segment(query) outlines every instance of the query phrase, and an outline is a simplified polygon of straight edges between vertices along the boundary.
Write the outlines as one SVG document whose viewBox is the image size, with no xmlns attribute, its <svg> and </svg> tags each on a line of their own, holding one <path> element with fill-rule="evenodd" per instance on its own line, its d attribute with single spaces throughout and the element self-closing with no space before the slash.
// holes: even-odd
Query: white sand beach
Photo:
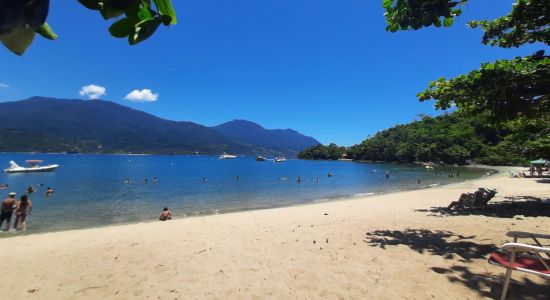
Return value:
<svg viewBox="0 0 550 300">
<path fill-rule="evenodd" d="M 504 269 L 489 265 L 487 258 L 492 249 L 508 240 L 504 233 L 513 230 L 550 233 L 550 204 L 540 204 L 530 198 L 550 199 L 550 182 L 546 180 L 510 178 L 505 173 L 494 176 L 446 186 L 299 206 L 183 219 L 13 237 L 0 239 L 3 273 L 0 294 L 1 299 L 252 299 L 272 298 L 277 299 L 475 299 L 499 296 Z M 436 207 L 445 207 L 462 193 L 474 191 L 478 187 L 498 188 L 498 195 L 491 203 L 501 203 L 491 210 L 475 212 L 471 215 L 451 215 Z M 536 276 L 514 272 L 510 299 L 525 293 L 527 298 L 540 299 L 550 295 L 550 283 Z M 515 205 L 502 203 L 511 200 L 517 201 Z"/>
</svg>

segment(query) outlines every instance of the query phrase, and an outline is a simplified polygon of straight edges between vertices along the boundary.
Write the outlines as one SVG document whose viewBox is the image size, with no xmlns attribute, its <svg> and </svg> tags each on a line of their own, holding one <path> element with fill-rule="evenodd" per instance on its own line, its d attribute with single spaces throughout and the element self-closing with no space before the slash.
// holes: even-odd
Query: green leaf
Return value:
<svg viewBox="0 0 550 300">
<path fill-rule="evenodd" d="M 383 5 L 383 8 L 387 9 L 391 8 L 392 4 L 393 4 L 393 0 L 383 0 L 382 7 Z"/>
<path fill-rule="evenodd" d="M 110 5 L 104 2 L 100 3 L 100 12 L 104 19 L 106 20 L 120 16 L 124 11 L 113 7 Z"/>
<path fill-rule="evenodd" d="M 0 40 L 4 46 L 14 53 L 18 55 L 22 55 L 32 42 L 35 36 L 35 32 L 32 28 L 24 26 L 20 26 L 13 29 L 10 33 L 6 34 L 0 35 Z"/>
<path fill-rule="evenodd" d="M 177 23 L 177 20 L 175 11 L 172 5 L 171 0 L 154 0 L 156 7 L 157 5 L 158 13 L 161 15 L 163 24 L 167 26 L 168 25 L 173 25 Z"/>
<path fill-rule="evenodd" d="M 37 31 L 36 29 L 36 33 L 40 34 L 42 36 L 47 39 L 53 40 L 57 39 L 58 36 L 47 23 L 44 23 Z"/>
<path fill-rule="evenodd" d="M 392 32 L 393 33 L 398 31 L 400 27 L 399 24 L 395 23 L 393 25 L 392 23 L 389 27 L 390 32 Z"/>
<path fill-rule="evenodd" d="M 133 34 L 129 34 L 129 44 L 134 45 L 148 38 L 155 32 L 162 22 L 160 17 L 154 17 L 153 19 L 145 20 L 140 22 L 135 26 Z"/>
<path fill-rule="evenodd" d="M 445 18 L 443 22 L 444 27 L 450 27 L 454 22 L 454 18 L 450 17 L 451 18 Z"/>
<path fill-rule="evenodd" d="M 109 32 L 110 32 L 112 36 L 119 38 L 123 38 L 128 36 L 133 33 L 133 25 L 128 18 L 123 18 L 112 24 L 109 28 Z"/>
<path fill-rule="evenodd" d="M 100 6 L 99 4 L 100 0 L 78 0 L 82 5 L 89 9 L 94 10 L 100 10 Z"/>
</svg>

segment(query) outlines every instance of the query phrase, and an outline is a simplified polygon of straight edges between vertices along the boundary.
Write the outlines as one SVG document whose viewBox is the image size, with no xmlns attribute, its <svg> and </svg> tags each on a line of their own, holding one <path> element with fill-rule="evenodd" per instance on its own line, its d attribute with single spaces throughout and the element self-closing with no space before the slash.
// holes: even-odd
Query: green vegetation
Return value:
<svg viewBox="0 0 550 300">
<path fill-rule="evenodd" d="M 344 147 L 340 147 L 333 143 L 327 146 L 321 145 L 315 146 L 302 151 L 298 155 L 299 159 L 320 160 L 336 160 L 342 157 L 348 150 Z"/>
<path fill-rule="evenodd" d="M 109 29 L 112 36 L 119 38 L 127 38 L 130 45 L 136 44 L 150 37 L 162 23 L 166 26 L 177 24 L 176 15 L 171 0 L 77 0 L 87 8 L 99 11 L 105 20 L 121 17 Z M 50 40 L 55 40 L 57 36 L 46 22 L 49 10 L 49 0 L 14 0 L 10 1 L 0 1 L 0 40 L 6 48 L 18 55 L 22 55 L 32 42 L 37 33 Z"/>
<path fill-rule="evenodd" d="M 550 127 L 545 123 L 523 119 L 505 122 L 494 125 L 490 121 L 490 113 L 484 113 L 477 116 L 464 116 L 454 113 L 433 118 L 425 116 L 422 120 L 405 125 L 399 125 L 380 132 L 360 143 L 345 150 L 348 157 L 357 160 L 409 163 L 418 162 L 433 162 L 445 164 L 464 164 L 470 161 L 483 164 L 495 165 L 516 164 L 524 164 L 537 157 L 550 157 Z M 344 148 L 332 144 L 328 146 L 317 146 L 304 150 L 299 154 L 299 158 L 308 159 L 334 159 L 342 156 Z"/>
</svg>

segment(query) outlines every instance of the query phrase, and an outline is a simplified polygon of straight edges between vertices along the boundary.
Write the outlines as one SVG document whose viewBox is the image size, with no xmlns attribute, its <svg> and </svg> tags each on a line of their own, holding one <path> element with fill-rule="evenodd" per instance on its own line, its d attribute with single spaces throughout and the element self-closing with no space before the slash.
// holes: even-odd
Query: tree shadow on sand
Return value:
<svg viewBox="0 0 550 300">
<path fill-rule="evenodd" d="M 411 249 L 421 254 L 426 253 L 441 256 L 447 259 L 454 259 L 453 254 L 457 255 L 462 258 L 459 260 L 463 262 L 484 258 L 497 247 L 492 244 L 480 244 L 467 240 L 475 238 L 475 236 L 465 236 L 442 230 L 432 231 L 425 229 L 407 229 L 402 231 L 379 230 L 367 233 L 364 242 L 374 247 L 379 247 L 384 249 L 388 246 L 405 245 Z"/>
<path fill-rule="evenodd" d="M 481 296 L 495 299 L 499 299 L 501 294 L 503 285 L 505 270 L 504 268 L 498 268 L 495 273 L 487 272 L 481 274 L 473 272 L 466 266 L 455 265 L 449 268 L 433 267 L 430 269 L 439 274 L 445 275 L 449 281 L 454 284 L 459 283 L 475 291 Z M 513 272 L 513 278 L 510 284 L 507 299 L 531 299 L 536 300 L 541 299 L 547 299 L 550 292 L 550 286 L 543 284 L 538 284 L 526 277 L 521 280 L 516 279 L 521 272 Z"/>
<path fill-rule="evenodd" d="M 466 265 L 476 260 L 485 260 L 497 247 L 492 244 L 480 244 L 471 240 L 476 236 L 465 236 L 442 230 L 431 231 L 426 229 L 406 229 L 401 231 L 381 230 L 366 233 L 364 242 L 373 247 L 378 247 L 385 249 L 390 246 L 404 245 L 421 254 L 427 253 L 443 257 L 447 259 L 454 259 L 459 256 L 456 264 L 449 268 L 435 267 L 429 268 L 434 272 L 446 276 L 449 281 L 454 284 L 458 283 L 476 292 L 482 297 L 487 297 L 495 299 L 499 299 L 505 272 L 504 268 L 494 267 L 494 272 L 476 273 Z M 525 274 L 515 271 L 507 299 L 547 299 L 550 292 L 550 285 L 539 284 L 521 275 Z M 521 282 L 517 278 L 524 278 Z"/>
<path fill-rule="evenodd" d="M 548 203 L 548 199 L 529 196 L 516 196 L 512 197 L 505 197 L 506 200 L 493 203 L 490 203 L 484 207 L 474 208 L 450 209 L 446 207 L 432 207 L 429 209 L 417 209 L 416 212 L 427 212 L 431 213 L 430 216 L 435 216 L 439 217 L 450 216 L 481 215 L 483 216 L 501 218 L 513 218 L 517 216 L 534 217 L 550 217 L 550 203 Z"/>
</svg>

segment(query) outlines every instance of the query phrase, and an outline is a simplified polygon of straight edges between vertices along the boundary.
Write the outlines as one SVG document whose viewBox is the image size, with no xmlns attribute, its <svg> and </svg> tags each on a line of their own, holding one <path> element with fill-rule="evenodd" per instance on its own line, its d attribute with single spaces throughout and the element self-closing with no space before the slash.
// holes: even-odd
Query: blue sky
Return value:
<svg viewBox="0 0 550 300">
<path fill-rule="evenodd" d="M 107 29 L 112 21 L 105 22 L 97 12 L 87 10 L 75 1 L 52 1 L 48 22 L 60 36 L 53 42 L 38 37 L 22 58 L 0 48 L 0 101 L 20 100 L 34 95 L 86 99 L 78 93 L 83 86 L 94 84 L 104 87 L 107 93 L 101 98 L 142 110 L 167 119 L 191 121 L 210 126 L 238 118 L 254 121 L 267 128 L 292 128 L 316 138 L 323 143 L 335 142 L 344 145 L 359 143 L 368 136 L 391 126 L 410 122 L 419 114 L 436 114 L 432 102 L 419 103 L 414 96 L 431 81 L 441 76 L 452 77 L 479 67 L 480 62 L 529 54 L 544 47 L 540 45 L 528 46 L 517 49 L 502 49 L 480 45 L 481 31 L 466 28 L 465 23 L 472 19 L 491 19 L 508 13 L 514 0 L 472 0 L 453 27 L 445 29 L 428 28 L 423 30 L 392 33 L 386 32 L 381 0 L 316 1 L 288 0 L 194 0 L 173 0 L 179 23 L 171 28 L 161 27 L 153 37 L 138 45 L 130 47 L 125 40 L 110 37 Z M 157 101 L 137 102 L 124 99 L 131 91 L 149 89 Z"/>
</svg>

